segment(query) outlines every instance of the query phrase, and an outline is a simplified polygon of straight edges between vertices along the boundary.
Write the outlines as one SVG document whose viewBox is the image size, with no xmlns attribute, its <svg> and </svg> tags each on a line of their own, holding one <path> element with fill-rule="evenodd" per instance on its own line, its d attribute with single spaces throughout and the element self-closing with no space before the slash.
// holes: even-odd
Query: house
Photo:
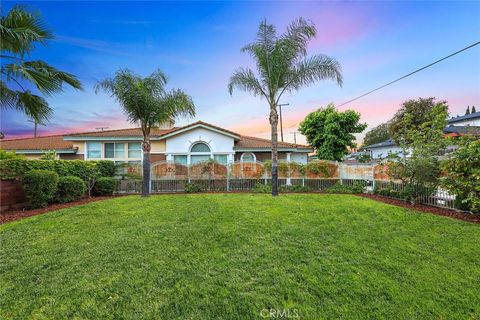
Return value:
<svg viewBox="0 0 480 320">
<path fill-rule="evenodd" d="M 213 159 L 224 164 L 240 161 L 264 161 L 271 158 L 271 140 L 242 135 L 220 127 L 200 121 L 180 127 L 174 127 L 170 124 L 153 129 L 151 135 L 151 163 L 162 161 L 172 161 L 184 164 L 194 164 L 206 160 Z M 37 158 L 48 151 L 54 150 L 59 159 L 102 160 L 111 160 L 117 163 L 141 163 L 143 156 L 141 145 L 143 139 L 141 130 L 137 128 L 87 132 L 31 138 L 4 140 L 0 141 L 0 148 L 5 150 L 23 154 L 32 159 Z M 303 163 L 308 162 L 308 154 L 314 151 L 311 146 L 282 142 L 278 142 L 279 160 Z"/>
<path fill-rule="evenodd" d="M 476 112 L 451 118 L 448 122 L 448 126 L 444 128 L 443 132 L 445 137 L 457 137 L 468 134 L 471 134 L 476 136 L 480 136 L 480 112 Z M 388 156 L 389 153 L 399 153 L 401 156 L 401 148 L 395 144 L 392 138 L 378 143 L 362 147 L 362 149 L 370 153 L 371 159 L 377 159 Z M 455 150 L 455 146 L 450 146 L 446 149 L 449 153 Z"/>
</svg>

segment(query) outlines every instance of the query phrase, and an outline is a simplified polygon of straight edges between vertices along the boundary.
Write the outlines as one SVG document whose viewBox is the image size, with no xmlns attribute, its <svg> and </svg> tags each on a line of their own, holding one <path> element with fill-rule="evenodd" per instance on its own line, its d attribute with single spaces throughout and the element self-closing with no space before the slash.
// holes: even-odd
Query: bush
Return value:
<svg viewBox="0 0 480 320">
<path fill-rule="evenodd" d="M 93 191 L 94 195 L 101 196 L 103 196 L 112 195 L 115 190 L 116 186 L 116 182 L 114 178 L 110 177 L 101 177 L 96 180 L 96 181 L 93 187 Z"/>
<path fill-rule="evenodd" d="M 187 193 L 196 193 L 201 192 L 201 187 L 198 185 L 194 183 L 188 183 L 185 185 L 184 192 Z"/>
<path fill-rule="evenodd" d="M 311 189 L 306 186 L 298 185 L 284 185 L 280 186 L 280 191 L 283 192 L 291 192 L 298 193 L 305 192 L 309 192 L 310 190 Z"/>
<path fill-rule="evenodd" d="M 58 178 L 58 174 L 52 171 L 44 170 L 31 170 L 24 175 L 23 180 L 23 184 L 26 196 L 29 201 L 31 208 L 42 208 L 47 206 L 53 199 L 57 191 L 59 176 Z"/>
<path fill-rule="evenodd" d="M 93 171 L 101 169 L 100 176 L 106 175 L 113 176 L 114 168 L 113 162 L 105 160 L 99 161 L 69 160 L 38 160 L 16 159 L 0 160 L 0 179 L 4 180 L 21 179 L 25 173 L 31 170 L 47 170 L 56 172 L 60 176 L 76 176 L 85 181 L 91 176 Z"/>
<path fill-rule="evenodd" d="M 257 193 L 271 193 L 272 191 L 272 185 L 270 184 L 256 183 L 254 187 L 252 188 L 252 192 Z"/>
<path fill-rule="evenodd" d="M 363 183 L 355 182 L 351 185 L 337 183 L 334 185 L 326 189 L 325 192 L 330 193 L 343 193 L 354 194 L 363 193 L 364 189 Z"/>
<path fill-rule="evenodd" d="M 95 161 L 101 177 L 113 177 L 115 174 L 116 169 L 113 161 L 105 160 L 98 160 L 100 161 Z"/>
<path fill-rule="evenodd" d="M 57 202 L 65 203 L 77 200 L 84 195 L 86 191 L 86 187 L 84 181 L 78 177 L 74 176 L 65 176 L 59 178 L 58 185 L 58 189 L 55 197 Z"/>
</svg>

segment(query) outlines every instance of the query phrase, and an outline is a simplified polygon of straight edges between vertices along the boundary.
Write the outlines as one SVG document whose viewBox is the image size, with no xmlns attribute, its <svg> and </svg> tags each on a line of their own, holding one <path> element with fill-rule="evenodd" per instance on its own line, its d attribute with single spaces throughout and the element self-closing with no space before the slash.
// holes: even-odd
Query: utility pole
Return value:
<svg viewBox="0 0 480 320">
<path fill-rule="evenodd" d="M 27 120 L 30 122 L 34 123 L 34 138 L 38 137 L 37 136 L 37 126 L 38 124 L 43 126 L 47 126 L 46 125 L 40 122 L 36 122 L 38 121 L 34 119 L 32 120 Z"/>
<path fill-rule="evenodd" d="M 295 131 L 293 132 L 294 136 L 294 144 L 297 144 L 296 139 L 296 134 L 299 133 Z"/>
<path fill-rule="evenodd" d="M 280 123 L 281 135 L 281 139 L 282 143 L 284 141 L 283 136 L 283 130 L 282 113 L 282 106 L 289 106 L 289 103 L 284 103 L 286 104 L 280 104 L 276 105 L 279 107 Z"/>
</svg>

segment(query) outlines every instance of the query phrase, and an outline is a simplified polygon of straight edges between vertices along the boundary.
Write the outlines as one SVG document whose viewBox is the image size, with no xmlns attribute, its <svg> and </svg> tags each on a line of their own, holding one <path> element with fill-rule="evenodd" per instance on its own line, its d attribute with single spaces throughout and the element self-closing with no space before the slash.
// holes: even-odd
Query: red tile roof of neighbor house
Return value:
<svg viewBox="0 0 480 320">
<path fill-rule="evenodd" d="M 73 145 L 72 141 L 65 141 L 63 137 L 142 137 L 142 133 L 140 128 L 123 129 L 99 131 L 95 131 L 61 135 L 56 135 L 33 138 L 27 138 L 4 140 L 0 140 L 0 148 L 7 150 L 46 150 L 73 149 Z M 200 121 L 181 127 L 175 127 L 167 129 L 163 129 L 153 128 L 151 135 L 153 137 L 159 137 L 198 125 L 203 125 L 239 137 L 234 146 L 237 149 L 253 149 L 257 148 L 264 149 L 269 149 L 271 146 L 271 140 L 264 139 L 256 137 L 246 136 Z M 278 148 L 312 148 L 309 146 L 284 142 L 278 142 Z"/>
<path fill-rule="evenodd" d="M 41 150 L 64 149 L 73 149 L 73 143 L 70 141 L 66 141 L 63 139 L 64 135 L 51 135 L 53 136 L 48 136 L 33 138 L 28 138 L 5 140 L 0 140 L 0 148 L 6 150 Z"/>
</svg>

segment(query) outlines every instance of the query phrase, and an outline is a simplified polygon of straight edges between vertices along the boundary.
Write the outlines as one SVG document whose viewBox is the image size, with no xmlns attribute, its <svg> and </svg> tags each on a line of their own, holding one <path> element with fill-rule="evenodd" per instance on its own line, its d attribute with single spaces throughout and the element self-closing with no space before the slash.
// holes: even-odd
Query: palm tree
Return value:
<svg viewBox="0 0 480 320">
<path fill-rule="evenodd" d="M 166 92 L 167 76 L 159 69 L 147 77 L 143 78 L 127 69 L 121 69 L 116 72 L 114 77 L 97 82 L 95 86 L 95 91 L 103 90 L 112 95 L 120 104 L 129 121 L 133 123 L 139 123 L 143 136 L 142 151 L 143 149 L 143 183 L 142 196 L 148 196 L 150 189 L 150 151 L 151 147 L 150 140 L 151 129 L 167 122 L 171 121 L 180 116 L 195 116 L 195 106 L 191 97 L 179 89 L 174 89 Z"/>
<path fill-rule="evenodd" d="M 257 34 L 257 39 L 252 43 L 242 48 L 242 52 L 248 52 L 256 62 L 257 75 L 249 68 L 238 68 L 231 77 L 227 88 L 232 96 L 234 88 L 250 92 L 255 96 L 266 98 L 270 109 L 269 120 L 271 127 L 272 153 L 272 196 L 278 195 L 278 153 L 277 149 L 278 141 L 277 127 L 278 123 L 278 116 L 277 107 L 282 96 L 286 92 L 294 92 L 305 86 L 312 84 L 317 81 L 328 79 L 335 80 L 341 87 L 342 81 L 341 66 L 335 59 L 324 55 L 315 55 L 307 58 L 307 47 L 309 42 L 316 34 L 316 28 L 312 23 L 300 18 L 291 23 L 284 34 L 278 36 L 275 26 L 268 24 L 265 20 L 260 24 Z"/>
<path fill-rule="evenodd" d="M 38 13 L 29 12 L 22 6 L 14 6 L 8 13 L 0 18 L 0 46 L 1 52 L 0 57 L 2 61 L 0 72 L 1 76 L 0 83 L 0 102 L 2 108 L 12 108 L 22 112 L 38 123 L 45 121 L 52 115 L 52 110 L 44 98 L 31 92 L 28 88 L 34 86 L 41 94 L 50 95 L 62 91 L 63 85 L 67 84 L 77 89 L 82 89 L 80 81 L 73 75 L 59 70 L 40 60 L 25 60 L 25 56 L 29 55 L 37 44 L 45 45 L 53 36 Z"/>
</svg>

